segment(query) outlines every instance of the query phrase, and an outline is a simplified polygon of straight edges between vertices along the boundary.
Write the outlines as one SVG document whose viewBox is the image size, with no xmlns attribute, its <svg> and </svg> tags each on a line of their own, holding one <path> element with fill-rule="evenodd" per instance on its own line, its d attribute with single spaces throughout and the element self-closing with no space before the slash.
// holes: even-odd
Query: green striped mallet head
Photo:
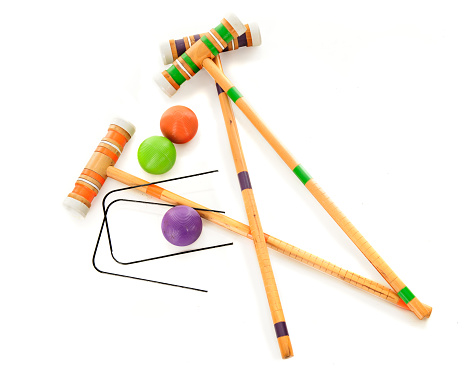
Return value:
<svg viewBox="0 0 464 371">
<path fill-rule="evenodd" d="M 171 39 L 160 44 L 160 51 L 163 62 L 166 65 L 173 63 L 177 58 L 183 54 L 205 35 L 207 33 L 200 33 L 178 39 Z M 261 45 L 261 36 L 259 27 L 257 23 L 248 23 L 250 24 L 245 24 L 246 32 L 238 37 L 231 40 L 223 51 L 224 52 L 235 50 L 244 47 L 253 47 Z"/>
<path fill-rule="evenodd" d="M 202 63 L 205 58 L 212 58 L 222 52 L 234 38 L 237 38 L 246 32 L 246 28 L 242 22 L 234 14 L 230 14 L 223 18 L 220 24 L 201 37 L 192 47 L 187 50 L 166 70 L 155 77 L 155 81 L 168 96 L 172 96 L 179 89 L 180 85 L 194 76 L 202 67 Z"/>
</svg>

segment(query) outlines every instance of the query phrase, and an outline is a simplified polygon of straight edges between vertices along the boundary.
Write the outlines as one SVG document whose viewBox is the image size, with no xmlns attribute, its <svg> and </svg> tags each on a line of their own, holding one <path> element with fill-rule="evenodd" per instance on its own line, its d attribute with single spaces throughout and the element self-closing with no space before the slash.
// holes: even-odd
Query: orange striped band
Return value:
<svg viewBox="0 0 464 371">
<path fill-rule="evenodd" d="M 146 193 L 160 199 L 164 189 L 158 186 L 154 185 L 151 185 L 147 187 Z"/>
<path fill-rule="evenodd" d="M 105 180 L 101 175 L 92 170 L 86 168 L 82 171 L 82 175 L 85 175 L 90 177 L 94 179 L 98 182 L 99 182 L 101 186 L 104 184 Z"/>
<path fill-rule="evenodd" d="M 120 133 L 115 130 L 111 129 L 110 129 L 107 134 L 105 138 L 103 138 L 103 140 L 107 139 L 111 139 L 115 141 L 117 144 L 121 146 L 121 151 L 125 145 L 128 141 L 126 137 Z"/>
<path fill-rule="evenodd" d="M 77 184 L 76 182 L 75 187 L 72 193 L 76 194 L 84 198 L 90 203 L 91 203 L 93 199 L 97 194 L 96 192 L 85 186 L 78 183 Z"/>
<path fill-rule="evenodd" d="M 95 152 L 99 152 L 103 154 L 108 156 L 109 157 L 116 163 L 118 159 L 119 156 L 115 154 L 115 153 L 108 149 L 104 147 L 99 146 L 95 151 Z"/>
<path fill-rule="evenodd" d="M 405 309 L 410 310 L 408 306 L 406 304 L 402 299 L 399 299 L 397 303 L 397 305 Z"/>
</svg>

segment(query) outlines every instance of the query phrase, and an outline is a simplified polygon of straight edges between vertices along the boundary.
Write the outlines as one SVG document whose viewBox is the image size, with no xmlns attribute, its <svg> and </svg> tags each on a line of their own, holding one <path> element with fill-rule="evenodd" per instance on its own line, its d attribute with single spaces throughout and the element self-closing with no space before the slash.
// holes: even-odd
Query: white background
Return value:
<svg viewBox="0 0 464 371">
<path fill-rule="evenodd" d="M 5 370 L 179 370 L 183 369 L 228 370 L 257 368 L 275 370 L 371 370 L 437 368 L 450 370 L 463 369 L 462 350 L 464 344 L 462 284 L 464 180 L 463 169 L 464 28 L 460 1 L 345 1 L 289 2 L 232 2 L 79 1 L 3 2 L 0 8 L 0 99 L 2 124 L 1 241 L 0 369 Z M 165 96 L 151 80 L 164 69 L 157 46 L 163 41 L 210 30 L 229 12 L 235 12 L 243 22 L 258 22 L 263 45 L 223 55 L 225 72 L 280 139 L 417 296 L 435 309 L 428 320 L 419 321 L 413 314 L 270 250 L 271 259 L 295 355 L 291 360 L 281 360 L 252 242 L 207 222 L 194 248 L 230 242 L 234 245 L 194 254 L 126 267 L 117 264 L 108 257 L 108 245 L 101 244 L 96 264 L 109 271 L 206 289 L 205 293 L 104 275 L 93 269 L 91 260 L 102 218 L 101 201 L 105 192 L 122 186 L 114 180 L 108 180 L 85 220 L 75 219 L 61 205 L 114 116 L 124 117 L 137 127 L 137 132 L 126 147 L 117 167 L 150 181 L 217 169 L 220 173 L 164 185 L 171 190 L 246 223 L 246 218 L 213 80 L 203 70 L 171 99 Z M 265 232 L 366 277 L 386 284 L 241 113 L 235 109 L 245 155 Z M 160 135 L 159 118 L 168 107 L 179 104 L 192 108 L 199 119 L 199 133 L 189 144 L 177 146 L 177 163 L 171 171 L 161 177 L 147 174 L 137 165 L 137 147 L 147 136 Z M 159 223 L 165 209 L 158 207 L 139 208 L 120 203 L 112 213 L 116 254 L 122 261 L 178 251 L 162 239 Z M 133 190 L 120 196 L 138 198 Z"/>
</svg>

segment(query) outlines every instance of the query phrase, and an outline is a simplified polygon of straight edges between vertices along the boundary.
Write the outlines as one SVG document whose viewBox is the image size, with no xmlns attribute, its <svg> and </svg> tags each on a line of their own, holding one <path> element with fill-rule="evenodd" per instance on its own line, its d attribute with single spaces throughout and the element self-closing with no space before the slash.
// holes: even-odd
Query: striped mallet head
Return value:
<svg viewBox="0 0 464 371">
<path fill-rule="evenodd" d="M 176 40 L 172 39 L 164 42 L 160 45 L 160 50 L 164 65 L 173 63 L 175 60 L 189 49 L 199 40 L 208 33 L 201 33 L 181 38 Z M 222 51 L 225 52 L 238 49 L 244 47 L 261 46 L 261 36 L 259 26 L 255 23 L 251 23 L 249 24 L 245 24 L 246 31 L 241 35 L 232 39 Z"/>
<path fill-rule="evenodd" d="M 90 208 L 92 201 L 103 185 L 107 177 L 107 167 L 115 165 L 123 150 L 125 145 L 135 133 L 135 126 L 124 120 L 116 118 L 112 120 L 106 135 L 100 142 L 75 184 L 73 191 L 67 196 L 64 202 L 64 206 L 70 210 L 84 217 L 85 217 Z"/>
<path fill-rule="evenodd" d="M 221 23 L 204 35 L 178 58 L 174 62 L 168 69 L 155 76 L 155 81 L 168 96 L 174 95 L 177 91 L 182 83 L 192 78 L 202 67 L 202 63 L 205 58 L 212 58 L 222 52 L 234 38 L 237 38 L 247 31 L 244 25 L 234 14 L 230 14 L 222 19 Z"/>
</svg>

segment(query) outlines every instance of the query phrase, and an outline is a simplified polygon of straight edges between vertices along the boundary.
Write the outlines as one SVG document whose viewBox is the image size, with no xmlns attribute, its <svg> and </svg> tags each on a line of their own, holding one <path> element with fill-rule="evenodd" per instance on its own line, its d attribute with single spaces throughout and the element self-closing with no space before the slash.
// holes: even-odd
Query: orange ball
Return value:
<svg viewBox="0 0 464 371">
<path fill-rule="evenodd" d="M 172 142 L 178 144 L 188 143 L 195 135 L 198 129 L 198 121 L 194 112 L 185 106 L 177 105 L 179 106 L 174 106 L 166 110 L 163 114 L 160 120 L 160 126 L 162 134 Z"/>
</svg>

